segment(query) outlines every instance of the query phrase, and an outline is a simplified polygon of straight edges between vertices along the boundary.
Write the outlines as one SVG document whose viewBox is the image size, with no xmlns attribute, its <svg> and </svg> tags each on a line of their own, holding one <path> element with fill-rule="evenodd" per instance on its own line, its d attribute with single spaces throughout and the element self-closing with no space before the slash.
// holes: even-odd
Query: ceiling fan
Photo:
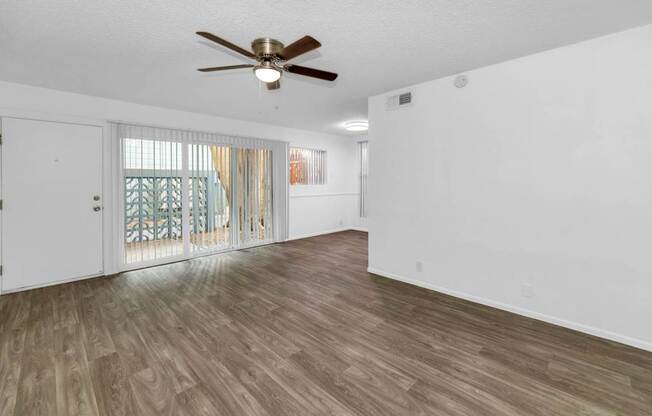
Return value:
<svg viewBox="0 0 652 416">
<path fill-rule="evenodd" d="M 321 70 L 288 63 L 288 61 L 298 56 L 320 47 L 321 45 L 318 41 L 310 36 L 306 36 L 286 46 L 278 40 L 267 38 L 259 38 L 254 40 L 251 45 L 251 50 L 247 50 L 208 32 L 197 32 L 197 34 L 247 57 L 256 60 L 257 64 L 243 64 L 217 67 L 201 68 L 197 71 L 208 72 L 245 68 L 253 68 L 254 73 L 259 80 L 266 83 L 267 89 L 272 90 L 280 88 L 280 79 L 283 71 L 333 82 L 339 74 Z"/>
</svg>

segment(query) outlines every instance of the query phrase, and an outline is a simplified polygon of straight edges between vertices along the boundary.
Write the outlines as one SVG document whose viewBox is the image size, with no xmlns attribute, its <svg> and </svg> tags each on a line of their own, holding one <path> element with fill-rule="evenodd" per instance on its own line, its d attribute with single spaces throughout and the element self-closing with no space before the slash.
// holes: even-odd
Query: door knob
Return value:
<svg viewBox="0 0 652 416">
<path fill-rule="evenodd" d="M 94 206 L 93 209 L 93 211 L 97 212 L 101 210 L 102 208 L 99 206 Z"/>
</svg>

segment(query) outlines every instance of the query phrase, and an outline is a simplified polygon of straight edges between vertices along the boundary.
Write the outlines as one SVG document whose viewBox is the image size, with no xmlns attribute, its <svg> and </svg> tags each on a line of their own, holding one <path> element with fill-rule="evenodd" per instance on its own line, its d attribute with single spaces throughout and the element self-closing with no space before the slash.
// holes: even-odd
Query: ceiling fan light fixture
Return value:
<svg viewBox="0 0 652 416">
<path fill-rule="evenodd" d="M 199 31 L 197 35 L 248 58 L 256 60 L 256 64 L 244 64 L 199 68 L 198 71 L 206 73 L 244 68 L 252 68 L 257 79 L 265 83 L 268 90 L 276 90 L 280 88 L 280 79 L 284 72 L 318 79 L 326 81 L 334 81 L 338 77 L 337 73 L 296 65 L 287 61 L 321 47 L 320 42 L 308 35 L 305 36 L 286 46 L 280 41 L 270 38 L 259 38 L 254 40 L 251 45 L 251 49 L 245 49 L 209 32 Z"/>
<path fill-rule="evenodd" d="M 368 129 L 368 121 L 364 120 L 356 120 L 352 121 L 348 121 L 344 123 L 344 128 L 348 131 L 356 132 L 367 131 Z"/>
<path fill-rule="evenodd" d="M 281 71 L 275 67 L 272 63 L 268 62 L 264 62 L 254 67 L 254 72 L 257 78 L 261 81 L 267 83 L 271 83 L 275 82 L 279 80 L 281 76 Z"/>
</svg>

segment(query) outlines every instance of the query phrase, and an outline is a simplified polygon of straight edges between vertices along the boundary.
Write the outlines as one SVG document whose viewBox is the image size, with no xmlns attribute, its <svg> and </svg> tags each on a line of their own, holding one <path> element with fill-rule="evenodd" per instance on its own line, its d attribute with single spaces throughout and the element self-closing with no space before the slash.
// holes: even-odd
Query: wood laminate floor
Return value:
<svg viewBox="0 0 652 416">
<path fill-rule="evenodd" d="M 113 278 L 95 279 L 0 297 L 0 416 L 126 415 L 236 415 L 240 416 L 323 415 L 652 415 L 652 354 L 366 273 L 366 234 L 351 231 L 225 254 L 128 273 Z"/>
</svg>

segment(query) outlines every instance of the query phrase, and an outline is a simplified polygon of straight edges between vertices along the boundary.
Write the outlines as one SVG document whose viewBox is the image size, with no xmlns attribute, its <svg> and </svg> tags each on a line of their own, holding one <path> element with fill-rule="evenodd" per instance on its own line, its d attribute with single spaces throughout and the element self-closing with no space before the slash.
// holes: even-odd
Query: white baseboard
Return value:
<svg viewBox="0 0 652 416">
<path fill-rule="evenodd" d="M 368 272 L 391 279 L 400 281 L 417 286 L 466 300 L 510 312 L 556 325 L 627 345 L 652 352 L 652 342 L 650 342 L 586 325 L 522 308 L 485 298 L 472 295 L 441 287 L 422 281 L 408 278 L 391 273 L 376 269 L 372 267 L 368 267 Z"/>
<path fill-rule="evenodd" d="M 317 198 L 324 197 L 347 196 L 357 196 L 360 194 L 357 192 L 348 192 L 346 193 L 330 193 L 308 194 L 293 194 L 289 195 L 290 200 L 291 199 L 302 198 Z"/>
<path fill-rule="evenodd" d="M 21 287 L 17 288 L 2 290 L 0 293 L 2 295 L 36 289 L 68 283 L 89 279 L 107 276 L 104 274 L 94 274 L 96 275 L 91 275 L 61 280 L 50 282 L 43 284 L 34 285 Z"/>
<path fill-rule="evenodd" d="M 329 230 L 321 231 L 313 233 L 304 234 L 296 236 L 291 236 L 285 241 L 289 241 L 303 239 L 317 236 L 335 233 L 345 231 L 352 230 L 355 228 L 349 227 L 342 227 L 338 228 Z"/>
<path fill-rule="evenodd" d="M 369 233 L 368 232 L 368 228 L 364 227 L 350 227 L 349 229 L 356 231 L 365 232 Z"/>
</svg>

